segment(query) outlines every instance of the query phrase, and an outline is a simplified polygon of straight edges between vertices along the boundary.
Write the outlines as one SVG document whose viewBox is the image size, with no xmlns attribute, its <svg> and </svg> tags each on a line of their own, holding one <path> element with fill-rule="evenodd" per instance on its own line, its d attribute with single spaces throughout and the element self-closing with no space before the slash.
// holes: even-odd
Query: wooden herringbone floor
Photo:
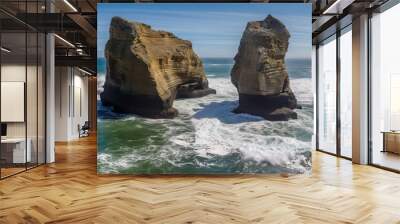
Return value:
<svg viewBox="0 0 400 224">
<path fill-rule="evenodd" d="M 348 161 L 317 152 L 313 154 L 314 170 L 311 176 L 293 176 L 287 177 L 275 175 L 253 176 L 238 176 L 144 177 L 122 176 L 96 176 L 96 146 L 94 136 L 74 143 L 57 145 L 57 163 L 43 166 L 19 175 L 0 181 L 0 223 L 173 223 L 317 223 L 370 223 L 375 224 L 400 223 L 400 175 L 381 170 L 373 167 L 353 165 Z"/>
</svg>

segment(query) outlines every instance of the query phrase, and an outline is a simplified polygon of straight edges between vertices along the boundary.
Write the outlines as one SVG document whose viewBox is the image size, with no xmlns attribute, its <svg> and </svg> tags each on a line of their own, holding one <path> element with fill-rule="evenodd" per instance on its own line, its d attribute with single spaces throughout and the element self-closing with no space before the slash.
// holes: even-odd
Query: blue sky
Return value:
<svg viewBox="0 0 400 224">
<path fill-rule="evenodd" d="M 201 57 L 224 57 L 233 58 L 237 52 L 242 34 L 246 26 L 247 22 L 263 20 L 269 14 L 281 20 L 287 27 L 291 35 L 288 52 L 285 58 L 310 58 L 311 54 L 311 4 L 299 4 L 289 3 L 285 4 L 245 3 L 204 3 L 200 4 L 178 3 L 171 4 L 161 3 L 146 3 L 142 4 L 122 3 L 103 3 L 98 5 L 98 57 L 104 57 L 104 47 L 109 37 L 109 27 L 112 16 L 119 16 L 126 19 L 141 22 L 150 25 L 153 29 L 169 31 L 173 33 L 180 38 L 190 40 L 196 53 Z"/>
</svg>

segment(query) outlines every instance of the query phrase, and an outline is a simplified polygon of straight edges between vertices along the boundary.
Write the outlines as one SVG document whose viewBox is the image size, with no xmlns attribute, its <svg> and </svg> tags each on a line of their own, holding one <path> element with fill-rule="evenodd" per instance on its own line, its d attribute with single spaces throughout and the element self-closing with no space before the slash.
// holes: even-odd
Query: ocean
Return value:
<svg viewBox="0 0 400 224">
<path fill-rule="evenodd" d="M 193 99 L 183 99 L 174 101 L 174 106 L 179 112 L 178 118 L 170 119 L 150 119 L 132 115 L 115 114 L 110 108 L 104 107 L 98 99 L 98 150 L 97 167 L 99 173 L 106 174 L 224 174 L 251 173 L 277 173 L 281 172 L 298 173 L 306 173 L 311 171 L 311 140 L 313 132 L 313 101 L 311 75 L 311 61 L 300 59 L 287 59 L 286 63 L 292 88 L 302 109 L 297 109 L 298 119 L 286 121 L 268 121 L 256 116 L 231 113 L 238 105 L 238 94 L 236 89 L 230 81 L 230 71 L 234 63 L 232 59 L 226 58 L 202 58 L 203 63 L 210 87 L 216 89 L 217 94 Z M 101 57 L 98 61 L 98 94 L 102 91 L 105 74 L 105 59 Z"/>
</svg>

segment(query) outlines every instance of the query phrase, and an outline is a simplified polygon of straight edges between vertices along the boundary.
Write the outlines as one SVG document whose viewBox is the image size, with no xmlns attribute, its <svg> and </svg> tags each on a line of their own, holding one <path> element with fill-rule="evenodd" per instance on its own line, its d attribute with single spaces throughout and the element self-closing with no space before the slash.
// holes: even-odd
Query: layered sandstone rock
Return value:
<svg viewBox="0 0 400 224">
<path fill-rule="evenodd" d="M 140 23 L 127 21 L 118 17 L 114 17 L 111 22 L 110 31 L 110 38 L 106 44 L 105 53 L 107 64 L 107 72 L 104 86 L 104 90 L 101 94 L 101 99 L 103 104 L 109 106 L 113 106 L 114 110 L 120 112 L 137 114 L 148 117 L 159 118 L 171 118 L 177 115 L 177 110 L 172 107 L 175 98 L 183 98 L 200 97 L 211 93 L 215 93 L 215 90 L 208 88 L 208 83 L 201 60 L 194 52 L 190 41 L 180 39 L 170 32 L 152 30 L 150 26 Z"/>
<path fill-rule="evenodd" d="M 297 113 L 292 110 L 298 107 L 296 99 L 289 85 L 289 79 L 285 64 L 285 55 L 288 49 L 289 40 L 290 34 L 284 25 L 277 19 L 270 15 L 262 21 L 254 21 L 248 23 L 241 40 L 238 53 L 235 57 L 235 64 L 231 72 L 231 80 L 238 90 L 239 94 L 239 107 L 234 111 L 238 113 L 247 113 L 263 117 L 268 120 L 285 120 L 297 118 Z"/>
</svg>

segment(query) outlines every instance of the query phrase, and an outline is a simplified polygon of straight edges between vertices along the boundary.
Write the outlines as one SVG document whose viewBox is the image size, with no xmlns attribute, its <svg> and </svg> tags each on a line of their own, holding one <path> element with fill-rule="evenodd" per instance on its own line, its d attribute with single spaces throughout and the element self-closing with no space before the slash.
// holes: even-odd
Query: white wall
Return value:
<svg viewBox="0 0 400 224">
<path fill-rule="evenodd" d="M 88 77 L 84 76 L 81 75 L 84 73 L 79 72 L 77 76 L 76 73 L 77 69 L 76 71 L 75 69 L 74 82 L 73 81 L 74 89 L 74 93 L 73 91 L 74 96 L 72 96 L 74 100 L 74 108 L 72 108 L 73 119 L 71 121 L 72 130 L 71 135 L 75 138 L 79 137 L 79 134 L 77 126 L 80 125 L 82 126 L 85 122 L 86 121 L 88 121 Z"/>
<path fill-rule="evenodd" d="M 37 67 L 31 65 L 25 66 L 25 63 L 21 64 L 15 63 L 1 64 L 2 82 L 24 82 L 26 85 L 26 108 L 24 101 L 22 108 L 18 108 L 19 112 L 27 115 L 26 120 L 19 122 L 7 122 L 7 137 L 12 138 L 24 138 L 25 134 L 29 140 L 27 144 L 31 144 L 29 146 L 32 152 L 32 161 L 35 162 L 37 157 L 40 163 L 44 163 L 45 137 L 45 121 L 44 110 L 45 105 L 44 100 L 45 100 L 44 77 L 41 66 Z M 0 109 L 6 113 L 13 113 L 12 109 L 17 110 L 17 108 L 3 107 Z M 20 90 L 20 94 L 24 94 L 24 90 Z M 2 95 L 2 98 L 8 96 Z M 17 114 L 17 111 L 13 112 Z"/>
<path fill-rule="evenodd" d="M 397 27 L 400 20 L 400 4 L 395 6 L 380 14 L 377 14 L 372 17 L 372 23 L 371 27 L 372 31 L 372 81 L 371 79 L 372 87 L 372 136 L 373 150 L 377 152 L 381 151 L 383 147 L 383 140 L 382 131 L 399 130 L 400 128 L 400 117 L 399 104 L 400 100 L 398 98 L 400 94 L 399 82 L 400 76 L 400 67 L 399 58 L 400 46 L 399 42 L 400 38 L 400 33 Z"/>
<path fill-rule="evenodd" d="M 70 82 L 69 72 L 69 68 L 65 67 L 56 67 L 55 70 L 55 114 L 54 112 L 55 118 L 55 141 L 68 141 L 69 126 L 68 121 L 69 113 L 68 109 L 70 104 L 68 103 L 69 99 L 68 90 Z"/>
<path fill-rule="evenodd" d="M 25 78 L 26 70 L 25 64 L 22 65 L 18 64 L 6 64 L 1 66 L 1 81 L 12 81 L 25 82 Z M 25 137 L 25 122 L 10 122 L 12 123 L 7 123 L 7 137 Z M 8 108 L 1 108 L 1 110 L 5 110 Z M 29 71 L 29 66 L 28 69 Z"/>
<path fill-rule="evenodd" d="M 81 72 L 78 69 L 70 67 L 56 67 L 55 98 L 55 124 L 56 128 L 55 137 L 55 141 L 70 141 L 79 138 L 78 125 L 83 125 L 85 121 L 88 121 L 88 78 Z"/>
<path fill-rule="evenodd" d="M 26 83 L 26 71 L 28 74 L 27 101 L 27 109 L 28 131 L 28 138 L 30 133 L 29 129 L 36 130 L 36 123 L 37 118 L 36 111 L 36 107 L 39 106 L 39 108 L 45 105 L 37 105 L 36 80 L 32 76 L 36 76 L 36 66 L 27 66 L 19 64 L 3 64 L 1 67 L 1 75 L 2 73 L 1 82 L 22 82 Z M 7 122 L 8 136 L 11 137 L 25 137 L 25 122 Z M 9 108 L 1 108 L 1 110 L 6 110 Z M 23 107 L 22 110 L 26 110 Z"/>
</svg>

